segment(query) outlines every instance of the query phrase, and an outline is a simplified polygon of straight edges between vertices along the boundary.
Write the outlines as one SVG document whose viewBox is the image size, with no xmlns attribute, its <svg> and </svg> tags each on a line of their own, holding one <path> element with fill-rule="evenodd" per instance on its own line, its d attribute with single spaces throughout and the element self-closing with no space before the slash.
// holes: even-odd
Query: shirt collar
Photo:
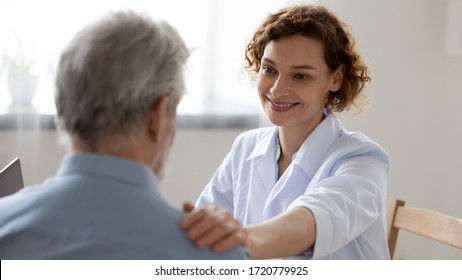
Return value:
<svg viewBox="0 0 462 280">
<path fill-rule="evenodd" d="M 276 147 L 275 146 L 275 141 L 277 141 L 278 131 L 277 127 L 273 127 L 273 129 L 267 130 L 260 141 L 255 145 L 253 150 L 249 156 L 248 156 L 247 160 L 249 160 L 253 158 L 260 157 L 269 153 L 273 154 Z"/>
<path fill-rule="evenodd" d="M 340 136 L 342 128 L 340 121 L 334 115 L 324 112 L 325 117 L 321 122 L 307 138 L 294 156 L 293 161 L 296 164 L 309 176 L 313 178 L 334 143 Z M 265 156 L 270 158 L 274 158 L 276 154 L 278 134 L 278 130 L 276 126 L 274 129 L 267 132 L 255 146 L 252 152 L 247 159 L 248 160 L 259 157 L 263 158 Z"/>
<path fill-rule="evenodd" d="M 342 127 L 340 122 L 337 118 L 330 114 L 328 114 L 324 119 L 306 139 L 295 156 L 294 163 L 298 165 L 306 174 L 313 178 L 315 174 L 325 159 L 327 154 L 332 147 L 334 143 L 340 136 Z"/>
<path fill-rule="evenodd" d="M 93 153 L 82 153 L 78 152 L 67 155 L 63 158 L 57 173 L 57 176 L 63 176 L 78 173 L 82 173 L 98 177 L 110 178 L 114 180 L 123 182 L 141 187 L 153 187 L 158 193 L 158 180 L 154 173 L 145 165 L 139 162 L 122 158 Z"/>
</svg>

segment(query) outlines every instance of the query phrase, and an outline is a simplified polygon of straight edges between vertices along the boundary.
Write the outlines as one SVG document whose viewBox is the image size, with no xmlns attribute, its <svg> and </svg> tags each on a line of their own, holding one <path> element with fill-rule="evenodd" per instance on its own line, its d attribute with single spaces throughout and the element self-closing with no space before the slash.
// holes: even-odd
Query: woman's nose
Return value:
<svg viewBox="0 0 462 280">
<path fill-rule="evenodd" d="M 288 87 L 286 83 L 282 77 L 278 77 L 270 88 L 270 92 L 272 96 L 277 97 L 288 95 L 289 89 L 288 91 Z"/>
</svg>

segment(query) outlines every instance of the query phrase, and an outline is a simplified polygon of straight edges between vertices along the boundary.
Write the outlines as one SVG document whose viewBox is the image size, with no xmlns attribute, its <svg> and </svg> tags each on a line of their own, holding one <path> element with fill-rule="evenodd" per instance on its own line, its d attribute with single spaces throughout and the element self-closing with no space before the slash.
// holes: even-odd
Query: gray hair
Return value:
<svg viewBox="0 0 462 280">
<path fill-rule="evenodd" d="M 188 49 L 176 30 L 165 21 L 155 21 L 145 16 L 129 11 L 112 13 L 79 32 L 62 54 L 57 70 L 55 103 L 57 108 L 58 126 L 66 131 L 75 139 L 89 147 L 93 146 L 101 136 L 108 132 L 123 134 L 130 133 L 131 128 L 145 120 L 150 110 L 162 96 L 170 96 L 170 107 L 176 114 L 176 106 L 184 92 L 183 67 L 189 55 Z"/>
</svg>

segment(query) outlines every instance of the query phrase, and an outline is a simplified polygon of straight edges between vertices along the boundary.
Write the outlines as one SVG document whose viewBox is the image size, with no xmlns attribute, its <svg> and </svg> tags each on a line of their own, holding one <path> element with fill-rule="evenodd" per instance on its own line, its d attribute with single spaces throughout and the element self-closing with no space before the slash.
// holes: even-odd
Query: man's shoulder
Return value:
<svg viewBox="0 0 462 280">
<path fill-rule="evenodd" d="M 213 260 L 228 259 L 248 259 L 250 255 L 249 250 L 244 247 L 237 247 L 222 253 L 215 253 L 210 247 L 202 249 L 198 249 L 193 242 L 188 239 L 185 232 L 179 225 L 181 220 L 186 214 L 174 207 L 169 205 L 164 208 L 164 214 L 163 221 L 159 221 L 157 231 L 160 234 L 155 238 L 160 246 L 162 246 L 166 249 L 165 254 L 167 255 L 166 258 L 191 260 L 196 259 L 209 259 Z M 161 224 L 164 225 L 162 229 L 158 228 Z"/>
<path fill-rule="evenodd" d="M 250 252 L 248 248 L 241 246 L 243 247 L 237 247 L 220 254 L 214 253 L 213 252 L 214 258 L 214 259 L 221 260 L 219 259 L 228 260 L 243 260 L 250 259 Z"/>
<path fill-rule="evenodd" d="M 41 190 L 39 185 L 35 186 L 27 186 L 14 193 L 4 197 L 0 198 L 0 212 L 4 217 L 6 213 L 8 213 L 17 208 L 26 207 L 24 206 L 30 205 L 30 201 L 36 198 L 40 194 Z"/>
</svg>

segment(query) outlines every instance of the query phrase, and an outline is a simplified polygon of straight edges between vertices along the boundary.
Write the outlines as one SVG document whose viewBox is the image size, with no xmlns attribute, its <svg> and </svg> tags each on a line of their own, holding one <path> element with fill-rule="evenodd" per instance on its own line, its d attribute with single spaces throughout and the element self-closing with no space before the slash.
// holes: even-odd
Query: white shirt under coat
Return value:
<svg viewBox="0 0 462 280">
<path fill-rule="evenodd" d="M 294 257 L 296 259 L 389 259 L 389 255 L 386 236 L 386 190 L 390 164 L 389 158 L 384 150 L 361 132 L 347 132 L 337 118 L 328 114 L 305 141 L 293 158 L 292 162 L 278 181 L 277 162 L 279 156 L 278 131 L 277 127 L 262 128 L 245 132 L 237 137 L 229 153 L 217 170 L 197 201 L 198 206 L 216 204 L 229 210 L 246 226 L 265 221 L 295 207 L 306 207 L 315 215 L 317 234 L 314 248 Z"/>
</svg>

